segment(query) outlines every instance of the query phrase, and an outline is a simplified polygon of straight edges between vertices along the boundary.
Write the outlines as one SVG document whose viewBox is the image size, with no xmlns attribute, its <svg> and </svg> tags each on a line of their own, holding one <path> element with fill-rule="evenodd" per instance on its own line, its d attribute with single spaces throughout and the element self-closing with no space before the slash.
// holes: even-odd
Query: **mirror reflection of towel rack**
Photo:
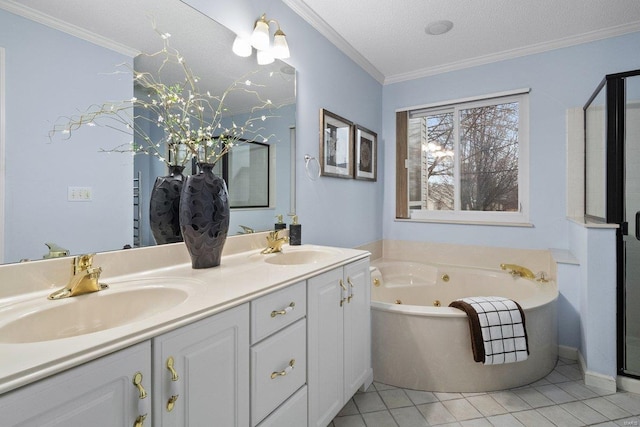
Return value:
<svg viewBox="0 0 640 427">
<path fill-rule="evenodd" d="M 305 161 L 305 170 L 307 177 L 313 181 L 317 180 L 320 176 L 320 164 L 318 160 L 314 157 L 307 154 L 306 153 L 304 157 Z"/>
</svg>

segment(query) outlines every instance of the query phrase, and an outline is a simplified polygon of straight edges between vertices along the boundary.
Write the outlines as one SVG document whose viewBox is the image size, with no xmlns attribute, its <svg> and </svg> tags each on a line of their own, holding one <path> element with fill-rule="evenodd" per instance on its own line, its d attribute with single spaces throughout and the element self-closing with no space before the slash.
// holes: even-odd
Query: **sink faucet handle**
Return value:
<svg viewBox="0 0 640 427">
<path fill-rule="evenodd" d="M 92 267 L 93 259 L 95 252 L 90 254 L 85 254 L 74 257 L 73 262 L 73 275 L 77 275 L 77 274 L 88 270 Z"/>
</svg>

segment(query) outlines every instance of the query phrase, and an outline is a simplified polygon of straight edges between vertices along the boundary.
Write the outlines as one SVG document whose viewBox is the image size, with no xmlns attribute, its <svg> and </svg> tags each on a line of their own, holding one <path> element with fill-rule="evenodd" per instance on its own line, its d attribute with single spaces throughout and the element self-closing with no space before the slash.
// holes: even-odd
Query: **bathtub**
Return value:
<svg viewBox="0 0 640 427">
<path fill-rule="evenodd" d="M 557 285 L 551 281 L 545 283 L 513 276 L 502 270 L 462 267 L 381 259 L 372 262 L 371 316 L 372 320 L 372 361 L 375 381 L 409 389 L 444 392 L 482 392 L 500 390 L 529 384 L 544 377 L 554 369 L 558 354 L 556 305 L 558 294 Z M 484 365 L 473 360 L 467 315 L 460 310 L 448 307 L 449 303 L 456 299 L 471 296 L 500 296 L 516 300 L 524 310 L 530 355 L 526 361 L 499 365 Z"/>
</svg>

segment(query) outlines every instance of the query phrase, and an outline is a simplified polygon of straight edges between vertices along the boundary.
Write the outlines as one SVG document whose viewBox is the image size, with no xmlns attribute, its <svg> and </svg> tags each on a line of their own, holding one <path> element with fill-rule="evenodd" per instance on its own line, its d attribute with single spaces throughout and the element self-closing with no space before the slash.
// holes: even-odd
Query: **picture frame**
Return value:
<svg viewBox="0 0 640 427">
<path fill-rule="evenodd" d="M 353 178 L 353 123 L 346 119 L 325 109 L 320 109 L 320 157 L 321 175 L 350 179 Z"/>
<path fill-rule="evenodd" d="M 377 181 L 377 134 L 370 130 L 359 125 L 355 125 L 355 145 L 354 149 L 355 153 L 355 157 L 354 178 L 361 180 Z"/>
</svg>

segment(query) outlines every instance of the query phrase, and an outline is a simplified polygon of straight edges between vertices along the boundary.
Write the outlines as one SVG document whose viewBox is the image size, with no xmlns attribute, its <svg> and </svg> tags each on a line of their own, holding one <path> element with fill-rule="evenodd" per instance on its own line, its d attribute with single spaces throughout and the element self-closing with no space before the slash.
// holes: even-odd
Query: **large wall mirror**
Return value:
<svg viewBox="0 0 640 427">
<path fill-rule="evenodd" d="M 228 164 L 238 172 L 229 174 L 230 188 L 255 191 L 260 185 L 267 194 L 258 198 L 259 205 L 239 197 L 237 208 L 232 209 L 229 236 L 250 228 L 257 231 L 272 228 L 276 215 L 295 212 L 295 190 L 291 172 L 295 150 L 295 69 L 280 60 L 266 66 L 258 66 L 254 57 L 242 58 L 233 55 L 231 48 L 235 35 L 225 27 L 179 0 L 114 0 L 106 2 L 97 0 L 0 0 L 0 48 L 4 53 L 4 64 L 0 63 L 0 78 L 5 80 L 5 90 L 0 93 L 0 114 L 4 114 L 4 125 L 0 130 L 1 160 L 4 164 L 4 210 L 1 260 L 5 263 L 41 259 L 49 251 L 44 243 L 54 243 L 74 254 L 115 250 L 129 246 L 155 244 L 148 227 L 148 197 L 156 176 L 167 175 L 167 166 L 153 157 L 112 151 L 131 142 L 131 135 L 101 126 L 85 126 L 68 138 L 49 138 L 49 130 L 63 117 L 83 112 L 92 105 L 140 96 L 134 87 L 131 69 L 153 72 L 158 66 L 139 52 L 151 53 L 163 48 L 162 40 L 156 31 L 171 35 L 171 45 L 181 53 L 199 79 L 200 88 L 219 94 L 234 81 L 247 75 L 262 88 L 261 96 L 270 99 L 275 108 L 263 134 L 268 135 L 268 153 L 262 149 L 238 151 Z M 229 117 L 246 114 L 251 109 L 240 95 L 226 103 Z M 134 241 L 136 217 L 140 220 L 138 238 Z M 251 176 L 260 176 L 260 182 L 252 185 Z M 270 185 L 263 185 L 266 175 Z"/>
</svg>

